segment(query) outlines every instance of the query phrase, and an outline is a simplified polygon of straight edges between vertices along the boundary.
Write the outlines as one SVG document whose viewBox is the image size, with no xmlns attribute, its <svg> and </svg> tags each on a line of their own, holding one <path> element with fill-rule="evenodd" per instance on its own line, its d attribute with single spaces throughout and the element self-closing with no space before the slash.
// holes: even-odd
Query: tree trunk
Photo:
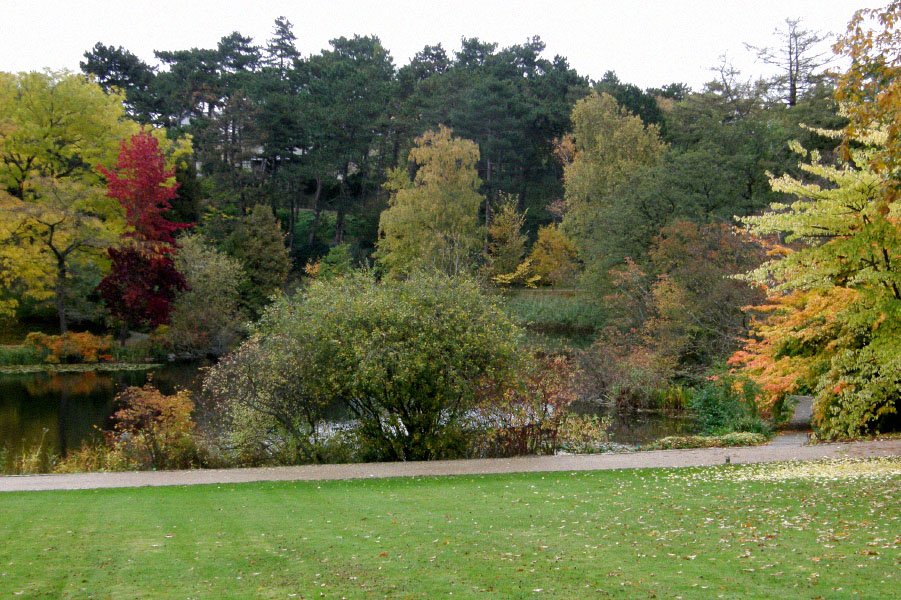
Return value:
<svg viewBox="0 0 901 600">
<path fill-rule="evenodd" d="M 312 245 L 315 240 L 321 214 L 321 209 L 320 200 L 322 188 L 322 180 L 321 176 L 316 178 L 316 189 L 313 200 L 313 205 L 314 217 L 312 225 L 308 235 L 308 245 Z"/>
<path fill-rule="evenodd" d="M 345 202 L 343 198 L 339 199 L 339 200 L 336 218 L 334 244 L 339 245 L 343 242 L 345 215 Z"/>
<path fill-rule="evenodd" d="M 65 262 L 61 259 L 58 259 L 57 270 L 57 279 L 55 291 L 55 304 L 58 314 L 60 330 L 61 335 L 67 333 L 68 327 L 65 311 L 65 281 L 67 274 Z"/>
<path fill-rule="evenodd" d="M 346 195 L 347 181 L 349 170 L 349 163 L 345 163 L 339 188 L 335 229 L 334 245 L 338 245 L 343 242 L 346 207 Z"/>
<path fill-rule="evenodd" d="M 490 225 L 490 221 L 491 209 L 490 205 L 492 188 L 491 190 L 491 163 L 490 156 L 486 156 L 486 180 L 487 190 L 485 202 L 485 235 L 483 253 L 487 255 L 489 250 L 489 246 L 488 229 Z"/>
<path fill-rule="evenodd" d="M 290 195 L 288 210 L 289 208 L 288 223 L 289 244 L 288 242 L 289 250 L 293 250 L 295 238 L 295 210 L 296 200 L 293 195 Z"/>
</svg>

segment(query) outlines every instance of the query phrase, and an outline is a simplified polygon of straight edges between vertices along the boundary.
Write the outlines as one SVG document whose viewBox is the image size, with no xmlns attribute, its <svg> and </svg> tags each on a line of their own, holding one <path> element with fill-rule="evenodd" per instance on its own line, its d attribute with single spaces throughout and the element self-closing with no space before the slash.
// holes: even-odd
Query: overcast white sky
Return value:
<svg viewBox="0 0 901 600">
<path fill-rule="evenodd" d="M 522 42 L 538 34 L 547 44 L 546 56 L 563 55 L 582 74 L 598 80 L 606 70 L 615 70 L 621 80 L 647 88 L 679 80 L 697 89 L 710 78 L 709 70 L 724 52 L 747 75 L 766 74 L 766 67 L 757 64 L 742 42 L 759 46 L 774 44 L 773 30 L 783 24 L 786 17 L 802 18 L 808 29 L 841 33 L 856 8 L 882 6 L 889 1 L 855 0 L 460 0 L 384 0 L 376 2 L 360 0 L 221 0 L 217 2 L 182 0 L 67 0 L 0 0 L 0 72 L 68 68 L 76 71 L 83 53 L 99 41 L 109 45 L 122 46 L 153 64 L 153 49 L 170 50 L 214 46 L 221 37 L 237 30 L 263 44 L 270 35 L 274 18 L 284 14 L 293 24 L 302 54 L 318 53 L 334 37 L 375 34 L 390 51 L 399 67 L 425 45 L 441 42 L 449 52 L 458 48 L 461 36 L 481 38 L 504 46 Z"/>
</svg>

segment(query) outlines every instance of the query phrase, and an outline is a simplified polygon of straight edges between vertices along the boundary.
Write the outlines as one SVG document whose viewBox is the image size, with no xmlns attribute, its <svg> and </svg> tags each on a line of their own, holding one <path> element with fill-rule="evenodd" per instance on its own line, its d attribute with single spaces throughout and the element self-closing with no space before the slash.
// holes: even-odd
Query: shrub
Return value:
<svg viewBox="0 0 901 600">
<path fill-rule="evenodd" d="M 667 388 L 675 367 L 675 362 L 671 356 L 662 355 L 636 341 L 632 336 L 621 334 L 613 328 L 607 328 L 593 347 L 581 354 L 581 367 L 585 375 L 582 379 L 582 397 L 586 400 L 600 400 L 613 404 L 622 409 L 649 408 L 658 408 L 662 391 Z"/>
<path fill-rule="evenodd" d="M 204 390 L 215 402 L 219 430 L 226 432 L 221 440 L 227 454 L 232 454 L 237 462 L 245 464 L 324 462 L 322 428 L 329 396 L 317 387 L 315 360 L 307 348 L 296 343 L 291 330 L 274 327 L 254 336 L 222 359 L 205 377 Z M 272 307 L 268 314 L 290 309 L 282 302 Z M 293 320 L 293 315 L 281 314 L 278 319 Z"/>
<path fill-rule="evenodd" d="M 612 425 L 612 419 L 608 417 L 600 417 L 593 415 L 582 415 L 568 412 L 558 431 L 557 437 L 558 449 L 571 453 L 581 454 L 597 452 L 604 449 L 609 440 L 609 430 Z"/>
<path fill-rule="evenodd" d="M 734 432 L 721 435 L 703 436 L 672 436 L 663 438 L 645 446 L 644 450 L 660 450 L 719 447 L 731 447 L 761 445 L 769 441 L 770 437 L 764 433 L 742 432 Z"/>
<path fill-rule="evenodd" d="M 199 466 L 201 462 L 194 436 L 195 425 L 191 417 L 194 405 L 189 393 L 183 390 L 171 395 L 165 395 L 149 384 L 142 387 L 129 387 L 115 398 L 123 406 L 113 414 L 116 421 L 110 440 L 112 448 L 123 455 L 124 459 L 132 462 L 142 468 L 161 469 L 175 469 Z"/>
<path fill-rule="evenodd" d="M 486 384 L 482 390 L 482 401 L 473 413 L 473 427 L 480 432 L 473 445 L 473 453 L 479 456 L 508 456 L 538 454 L 553 454 L 560 450 L 582 453 L 594 451 L 602 444 L 608 441 L 607 429 L 610 424 L 609 420 L 574 413 L 569 409 L 578 396 L 575 382 L 579 375 L 571 360 L 561 355 L 537 360 L 523 371 L 522 380 L 511 386 L 503 382 Z"/>
<path fill-rule="evenodd" d="M 52 363 L 94 363 L 102 361 L 112 361 L 110 350 L 112 346 L 112 339 L 108 336 L 97 336 L 87 332 L 76 333 L 71 331 L 61 335 L 49 335 L 38 332 L 29 333 L 25 341 L 25 346 L 39 352 L 46 352 L 45 362 Z"/>
<path fill-rule="evenodd" d="M 365 458 L 397 460 L 418 460 L 457 455 L 463 452 L 461 424 L 464 414 L 473 407 L 478 382 L 487 375 L 502 380 L 517 358 L 519 331 L 471 279 L 420 273 L 402 281 L 376 282 L 371 272 L 358 272 L 331 281 L 314 281 L 296 298 L 282 298 L 266 311 L 248 341 L 207 375 L 204 387 L 214 392 L 225 412 L 255 422 L 252 432 L 259 446 L 292 438 L 301 448 L 314 432 L 324 406 L 339 402 L 355 418 Z"/>
<path fill-rule="evenodd" d="M 853 438 L 870 433 L 897 430 L 901 425 L 901 416 L 898 409 L 901 402 L 901 355 L 899 351 L 899 336 L 892 339 L 886 335 L 881 344 L 871 343 L 862 348 L 843 350 L 832 358 L 829 370 L 822 376 L 816 390 L 817 396 L 814 406 L 814 423 L 821 438 Z"/>
<path fill-rule="evenodd" d="M 757 405 L 757 399 L 760 395 L 760 388 L 749 380 L 730 377 L 723 377 L 699 388 L 692 396 L 690 406 L 695 413 L 700 431 L 705 434 L 718 435 L 735 432 L 769 433 L 770 428 L 761 417 Z"/>
<path fill-rule="evenodd" d="M 42 363 L 48 354 L 46 350 L 41 350 L 33 346 L 17 345 L 11 346 L 0 346 L 0 365 L 17 365 L 38 364 Z"/>
</svg>

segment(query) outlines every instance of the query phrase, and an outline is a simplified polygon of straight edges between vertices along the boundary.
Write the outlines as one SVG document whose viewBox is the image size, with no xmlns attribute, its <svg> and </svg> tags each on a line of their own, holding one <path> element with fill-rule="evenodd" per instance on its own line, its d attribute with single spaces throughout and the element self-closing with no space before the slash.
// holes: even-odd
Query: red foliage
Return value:
<svg viewBox="0 0 901 600">
<path fill-rule="evenodd" d="M 171 222 L 163 214 L 172 207 L 170 201 L 176 197 L 177 183 L 168 183 L 174 174 L 174 169 L 167 169 L 165 159 L 156 140 L 147 132 L 142 132 L 122 143 L 117 164 L 113 169 L 98 168 L 107 177 L 108 196 L 119 200 L 126 212 L 126 219 L 132 230 L 123 234 L 123 238 L 131 240 L 134 245 L 108 250 L 113 263 L 111 272 L 98 287 L 100 294 L 108 308 L 115 317 L 131 325 L 147 325 L 154 327 L 168 322 L 172 302 L 177 292 L 187 289 L 185 278 L 176 269 L 171 256 L 177 247 L 174 235 L 177 231 L 193 226 L 193 224 Z"/>
<path fill-rule="evenodd" d="M 183 275 L 177 271 L 171 256 L 164 254 L 149 254 L 141 252 L 134 248 L 109 249 L 112 262 L 112 272 L 97 286 L 100 294 L 111 313 L 122 320 L 132 325 L 146 325 L 153 327 L 169 322 L 171 306 L 176 294 L 187 289 L 187 284 Z"/>
<path fill-rule="evenodd" d="M 111 169 L 99 168 L 107 180 L 108 196 L 119 200 L 126 212 L 127 221 L 135 230 L 124 235 L 146 241 L 172 245 L 160 251 L 171 252 L 175 244 L 174 233 L 194 225 L 186 223 L 174 223 L 165 218 L 163 213 L 172 208 L 170 201 L 177 197 L 178 182 L 167 185 L 168 180 L 174 176 L 174 169 L 167 169 L 165 159 L 156 140 L 147 132 L 141 132 L 122 142 L 117 164 Z"/>
</svg>

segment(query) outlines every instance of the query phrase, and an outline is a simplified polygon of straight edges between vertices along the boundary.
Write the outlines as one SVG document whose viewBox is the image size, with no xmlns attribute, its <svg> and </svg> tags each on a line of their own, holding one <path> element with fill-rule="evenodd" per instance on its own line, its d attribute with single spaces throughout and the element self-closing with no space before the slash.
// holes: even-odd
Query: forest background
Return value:
<svg viewBox="0 0 901 600">
<path fill-rule="evenodd" d="M 0 205 L 0 308 L 19 329 L 77 328 L 139 340 L 144 353 L 218 356 L 239 349 L 216 370 L 221 381 L 247 370 L 254 343 L 290 328 L 290 317 L 310 325 L 330 314 L 315 312 L 316 300 L 338 292 L 379 305 L 378 287 L 391 285 L 414 305 L 455 301 L 436 276 L 470 281 L 502 308 L 504 318 L 542 336 L 529 356 L 563 356 L 579 374 L 578 394 L 637 407 L 688 403 L 691 395 L 739 404 L 751 397 L 755 415 L 779 420 L 794 393 L 817 396 L 816 425 L 827 438 L 887 430 L 897 426 L 898 225 L 894 191 L 894 96 L 884 88 L 897 59 L 896 2 L 882 11 L 860 12 L 836 40 L 788 18 L 769 47 L 747 48 L 778 74 L 767 79 L 748 78 L 723 59 L 700 91 L 678 82 L 642 90 L 609 72 L 595 82 L 578 73 L 560 56 L 549 57 L 539 37 L 507 47 L 468 37 L 450 54 L 441 45 L 427 46 L 399 69 L 376 36 L 336 37 L 323 52 L 302 57 L 290 22 L 280 17 L 263 45 L 235 31 L 212 48 L 156 52 L 152 65 L 123 48 L 98 44 L 83 54 L 82 74 L 63 72 L 4 74 L 0 80 L 0 173 L 6 189 Z M 65 347 L 100 360 L 123 349 L 91 337 L 62 339 L 37 333 L 27 343 L 40 359 L 68 360 Z M 487 319 L 483 334 L 496 337 L 496 347 L 451 368 L 456 375 L 475 367 L 451 396 L 459 401 L 508 349 L 507 325 Z M 382 457 L 432 457 L 451 451 L 382 435 Z M 324 402 L 329 383 L 290 393 Z M 837 55 L 852 61 L 845 73 L 828 70 Z M 883 38 L 867 38 L 864 26 L 877 23 L 886 30 Z M 391 406 L 367 406 L 373 420 L 392 414 Z M 305 423 L 304 436 L 316 438 L 316 419 Z M 476 303 L 467 309 L 493 314 L 493 307 Z M 357 403 L 358 388 L 340 392 Z M 736 383 L 730 376 L 739 371 L 750 380 Z"/>
</svg>

